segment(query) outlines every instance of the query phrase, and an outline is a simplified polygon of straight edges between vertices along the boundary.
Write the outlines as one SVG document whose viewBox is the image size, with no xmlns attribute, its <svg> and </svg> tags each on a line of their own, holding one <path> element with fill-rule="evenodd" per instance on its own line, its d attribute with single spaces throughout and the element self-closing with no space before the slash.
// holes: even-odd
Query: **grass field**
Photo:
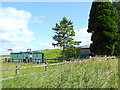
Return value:
<svg viewBox="0 0 120 90">
<path fill-rule="evenodd" d="M 16 79 L 3 80 L 2 83 L 2 87 L 5 88 L 118 88 L 118 59 L 112 59 L 104 60 L 104 58 L 100 57 L 98 58 L 96 58 L 91 61 L 86 61 L 86 59 L 84 63 L 83 63 L 79 60 L 74 61 L 68 64 L 69 63 L 61 65 L 51 66 L 48 67 L 48 72 L 47 70 L 46 72 L 44 67 L 36 68 L 32 68 L 21 70 L 20 71 L 21 74 L 26 74 L 26 76 L 20 77 L 14 78 Z M 14 67 L 14 65 L 10 63 L 3 63 L 3 69 L 7 69 L 9 66 L 10 68 Z M 4 77 L 8 77 L 11 72 L 10 72 L 3 73 Z M 31 64 L 24 65 L 23 63 L 22 66 L 26 66 Z M 15 74 L 15 71 L 14 72 Z"/>
<path fill-rule="evenodd" d="M 62 61 L 62 51 L 64 50 L 60 49 L 51 49 L 47 50 L 44 50 L 40 52 L 44 53 L 46 59 L 56 59 L 57 58 L 59 62 Z M 71 50 L 67 49 L 65 50 L 65 54 L 64 58 L 67 59 L 68 59 L 70 55 L 70 51 Z M 77 49 L 75 54 L 72 55 L 74 56 L 72 57 L 77 58 L 79 53 L 81 52 L 79 51 L 81 50 Z M 54 60 L 50 60 L 53 61 L 54 63 Z"/>
</svg>

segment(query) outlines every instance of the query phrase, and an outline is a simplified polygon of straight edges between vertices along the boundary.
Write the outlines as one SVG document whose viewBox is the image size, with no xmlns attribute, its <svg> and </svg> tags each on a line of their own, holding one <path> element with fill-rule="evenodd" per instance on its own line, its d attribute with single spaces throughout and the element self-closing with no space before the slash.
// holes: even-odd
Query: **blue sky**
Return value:
<svg viewBox="0 0 120 90">
<path fill-rule="evenodd" d="M 74 38 L 74 39 L 78 41 L 82 41 L 81 45 L 80 46 L 84 45 L 88 45 L 90 44 L 90 40 L 91 34 L 88 34 L 87 31 L 88 24 L 89 14 L 91 7 L 92 2 L 15 2 L 4 2 L 3 1 L 2 6 L 0 9 L 1 14 L 0 15 L 0 19 L 2 22 L 0 32 L 1 32 L 0 43 L 2 47 L 0 50 L 1 54 L 8 54 L 7 49 L 13 49 L 13 51 L 26 51 L 27 48 L 31 48 L 33 50 L 50 49 L 54 49 L 53 45 L 52 47 L 52 42 L 54 42 L 52 38 L 53 35 L 54 37 L 54 31 L 51 29 L 56 26 L 55 25 L 55 24 L 62 20 L 63 17 L 65 17 L 73 22 L 73 24 L 76 35 Z"/>
</svg>

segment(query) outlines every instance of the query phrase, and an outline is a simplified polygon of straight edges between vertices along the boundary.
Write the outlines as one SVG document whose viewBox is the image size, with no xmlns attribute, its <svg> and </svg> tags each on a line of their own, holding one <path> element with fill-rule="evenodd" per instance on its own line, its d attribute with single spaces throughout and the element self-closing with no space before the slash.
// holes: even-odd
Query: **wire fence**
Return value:
<svg viewBox="0 0 120 90">
<path fill-rule="evenodd" d="M 53 59 L 45 59 L 47 58 L 43 59 L 22 59 L 18 58 L 20 59 L 15 59 L 5 58 L 3 59 L 2 57 L 1 61 L 4 62 L 20 62 L 31 63 L 29 62 L 36 63 L 40 63 L 38 64 L 43 63 L 50 62 L 48 63 L 52 62 L 51 63 L 53 62 L 56 63 L 61 61 L 63 61 L 59 59 L 59 61 L 57 58 Z"/>
</svg>

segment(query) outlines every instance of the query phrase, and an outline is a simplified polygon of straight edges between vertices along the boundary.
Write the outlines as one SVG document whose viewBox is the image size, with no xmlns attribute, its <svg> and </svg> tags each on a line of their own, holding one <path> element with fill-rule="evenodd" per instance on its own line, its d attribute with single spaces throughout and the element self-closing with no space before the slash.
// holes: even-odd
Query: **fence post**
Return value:
<svg viewBox="0 0 120 90">
<path fill-rule="evenodd" d="M 5 62 L 7 62 L 7 58 L 5 58 Z"/>
<path fill-rule="evenodd" d="M 16 76 L 19 75 L 19 66 L 16 66 Z"/>
<path fill-rule="evenodd" d="M 46 63 L 45 70 L 46 72 L 48 69 L 48 63 Z"/>
<path fill-rule="evenodd" d="M 45 65 L 46 63 L 46 57 L 45 59 Z"/>
<path fill-rule="evenodd" d="M 56 64 L 57 62 L 57 57 L 56 59 Z"/>
<path fill-rule="evenodd" d="M 8 62 L 10 62 L 10 59 L 8 57 Z"/>
</svg>

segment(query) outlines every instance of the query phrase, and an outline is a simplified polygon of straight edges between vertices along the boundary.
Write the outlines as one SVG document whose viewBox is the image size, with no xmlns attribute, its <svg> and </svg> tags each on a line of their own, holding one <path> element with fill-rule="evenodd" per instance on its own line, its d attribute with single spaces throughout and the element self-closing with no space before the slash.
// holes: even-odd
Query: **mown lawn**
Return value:
<svg viewBox="0 0 120 90">
<path fill-rule="evenodd" d="M 29 71 L 30 72 L 25 75 L 27 76 L 20 77 L 14 78 L 16 79 L 3 80 L 2 83 L 2 87 L 5 88 L 118 88 L 118 59 L 112 59 L 104 60 L 104 58 L 96 58 L 91 61 L 86 61 L 86 59 L 84 63 L 83 62 L 82 64 L 80 60 L 72 61 L 72 62 L 68 64 L 68 63 L 60 65 L 53 66 L 49 66 L 47 71 L 43 70 L 46 68 L 30 68 L 23 72 L 25 72 Z"/>
</svg>

